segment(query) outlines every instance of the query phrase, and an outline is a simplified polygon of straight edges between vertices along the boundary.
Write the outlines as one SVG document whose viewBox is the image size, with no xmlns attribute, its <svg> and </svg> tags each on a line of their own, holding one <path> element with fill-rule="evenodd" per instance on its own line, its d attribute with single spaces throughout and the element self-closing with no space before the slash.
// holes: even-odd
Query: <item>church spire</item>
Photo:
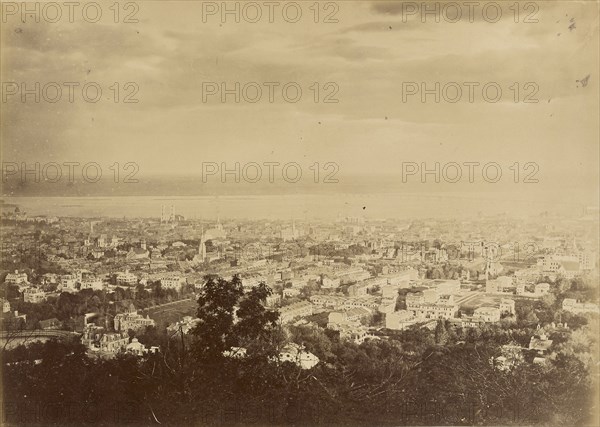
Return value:
<svg viewBox="0 0 600 427">
<path fill-rule="evenodd" d="M 201 237 L 198 250 L 198 254 L 202 261 L 203 262 L 205 261 L 206 257 L 206 246 L 204 232 L 203 226 L 202 224 L 201 231 Z"/>
</svg>

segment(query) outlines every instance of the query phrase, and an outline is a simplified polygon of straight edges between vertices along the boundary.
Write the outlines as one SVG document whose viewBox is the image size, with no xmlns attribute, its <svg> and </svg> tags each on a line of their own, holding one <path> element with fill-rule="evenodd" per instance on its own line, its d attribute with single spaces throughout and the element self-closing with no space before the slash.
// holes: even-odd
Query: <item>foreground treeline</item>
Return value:
<svg viewBox="0 0 600 427">
<path fill-rule="evenodd" d="M 544 365 L 533 363 L 534 354 L 524 350 L 534 330 L 508 323 L 481 330 L 457 330 L 442 321 L 433 331 L 416 328 L 401 332 L 390 338 L 369 340 L 359 345 L 341 340 L 334 332 L 306 326 L 283 329 L 277 323 L 278 314 L 264 308 L 263 302 L 270 291 L 264 284 L 244 294 L 240 281 L 211 278 L 199 298 L 198 316 L 202 321 L 191 334 L 184 336 L 151 329 L 138 338 L 147 345 L 160 345 L 161 352 L 140 358 L 125 354 L 112 359 L 89 358 L 80 343 L 50 342 L 2 352 L 3 422 L 8 424 L 111 425 L 233 425 L 237 424 L 358 425 L 595 425 L 592 416 L 597 410 L 594 396 L 597 385 L 597 331 L 591 323 L 572 332 L 558 331 L 549 335 L 555 344 Z M 280 363 L 276 355 L 288 342 L 297 342 L 322 360 L 314 369 L 302 369 L 290 362 Z M 246 357 L 225 356 L 224 352 L 239 347 L 247 348 Z M 502 368 L 497 361 L 500 356 L 505 362 Z"/>
</svg>

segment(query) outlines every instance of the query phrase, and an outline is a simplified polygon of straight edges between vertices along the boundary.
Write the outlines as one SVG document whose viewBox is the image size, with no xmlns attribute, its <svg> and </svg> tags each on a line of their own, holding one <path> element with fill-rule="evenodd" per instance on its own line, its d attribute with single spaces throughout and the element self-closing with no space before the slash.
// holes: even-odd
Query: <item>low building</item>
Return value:
<svg viewBox="0 0 600 427">
<path fill-rule="evenodd" d="M 502 313 L 511 315 L 515 314 L 515 301 L 511 299 L 506 298 L 502 298 L 500 302 L 500 306 L 499 308 L 501 312 Z"/>
<path fill-rule="evenodd" d="M 528 349 L 537 351 L 538 354 L 542 355 L 549 350 L 554 340 L 549 340 L 546 334 L 542 333 L 535 335 L 531 337 Z"/>
<path fill-rule="evenodd" d="M 381 313 L 387 314 L 392 313 L 395 311 L 396 303 L 396 299 L 390 299 L 392 298 L 388 299 L 383 299 L 379 306 L 377 310 Z"/>
<path fill-rule="evenodd" d="M 396 286 L 391 285 L 387 285 L 381 288 L 382 296 L 384 298 L 394 298 L 394 299 L 398 297 L 398 289 L 400 289 Z"/>
<path fill-rule="evenodd" d="M 126 258 L 132 260 L 136 260 L 145 259 L 149 257 L 149 251 L 143 247 L 132 247 L 128 253 L 127 252 Z"/>
<path fill-rule="evenodd" d="M 336 311 L 329 313 L 327 327 L 331 329 L 337 329 L 341 325 L 353 323 L 358 324 L 364 319 L 368 318 L 372 314 L 370 310 L 361 307 L 357 307 L 344 311 Z"/>
<path fill-rule="evenodd" d="M 341 307 L 346 299 L 342 296 L 336 295 L 323 295 L 319 294 L 317 295 L 313 295 L 309 298 L 311 302 L 315 305 L 327 308 L 338 309 L 336 308 Z"/>
<path fill-rule="evenodd" d="M 174 289 L 180 292 L 184 286 L 187 282 L 186 277 L 176 276 L 165 276 L 160 279 L 160 283 L 162 288 L 167 289 Z"/>
<path fill-rule="evenodd" d="M 0 304 L 2 307 L 2 313 L 7 313 L 11 311 L 11 307 L 9 301 L 3 298 L 0 298 Z"/>
<path fill-rule="evenodd" d="M 367 327 L 362 325 L 348 324 L 342 324 L 336 329 L 340 335 L 340 339 L 354 342 L 356 344 L 360 344 L 368 339 L 372 339 L 377 338 L 369 332 Z"/>
<path fill-rule="evenodd" d="M 127 345 L 129 344 L 129 336 L 125 333 L 117 333 L 106 333 L 101 336 L 99 343 L 99 350 L 106 353 L 115 354 L 125 350 Z"/>
<path fill-rule="evenodd" d="M 26 273 L 21 273 L 20 274 L 18 270 L 15 270 L 14 273 L 8 273 L 5 279 L 5 283 L 14 284 L 27 283 L 28 278 Z"/>
<path fill-rule="evenodd" d="M 102 290 L 104 289 L 104 285 L 103 281 L 97 278 L 87 278 L 83 280 L 82 280 L 80 288 L 81 290 L 86 289 L 98 290 Z"/>
<path fill-rule="evenodd" d="M 295 343 L 291 343 L 283 348 L 279 355 L 279 360 L 282 362 L 289 362 L 294 363 L 302 369 L 311 369 L 319 363 L 319 358 L 310 352 L 307 351 L 302 347 Z"/>
<path fill-rule="evenodd" d="M 338 278 L 331 278 L 327 276 L 323 276 L 321 282 L 321 287 L 326 289 L 330 289 L 339 287 L 342 281 Z"/>
<path fill-rule="evenodd" d="M 378 288 L 382 288 L 388 285 L 388 280 L 384 277 L 377 277 L 362 281 L 350 286 L 348 289 L 349 295 L 352 297 L 357 297 L 367 295 L 369 291 Z"/>
<path fill-rule="evenodd" d="M 93 323 L 86 323 L 84 327 L 83 333 L 81 339 L 83 345 L 90 350 L 97 351 L 101 348 L 99 344 L 101 339 L 105 332 L 105 327 L 98 326 Z"/>
<path fill-rule="evenodd" d="M 596 267 L 597 257 L 595 252 L 590 250 L 585 250 L 584 251 L 580 251 L 577 255 L 579 263 L 581 270 L 587 271 L 592 270 Z"/>
<path fill-rule="evenodd" d="M 499 322 L 501 315 L 501 310 L 496 307 L 479 307 L 474 310 L 473 317 L 474 320 L 480 320 L 486 322 Z"/>
<path fill-rule="evenodd" d="M 418 276 L 418 271 L 412 268 L 407 270 L 386 274 L 379 276 L 386 279 L 388 285 L 397 287 L 398 288 L 404 288 L 409 287 L 410 281 L 417 280 Z"/>
<path fill-rule="evenodd" d="M 414 324 L 418 323 L 419 320 L 415 317 L 413 311 L 404 310 L 401 310 L 386 314 L 385 320 L 386 328 L 396 330 L 402 330 Z"/>
<path fill-rule="evenodd" d="M 342 284 L 352 283 L 361 281 L 370 278 L 371 274 L 367 271 L 359 267 L 351 268 L 337 272 L 335 274 L 340 280 Z"/>
<path fill-rule="evenodd" d="M 116 279 L 117 285 L 120 285 L 133 286 L 137 284 L 138 280 L 137 276 L 131 273 L 127 270 L 125 272 L 121 272 L 117 273 Z"/>
<path fill-rule="evenodd" d="M 23 297 L 25 302 L 37 304 L 42 302 L 46 300 L 47 296 L 45 292 L 39 288 L 34 287 L 30 287 L 25 289 L 23 293 Z"/>
<path fill-rule="evenodd" d="M 274 306 L 281 301 L 281 295 L 276 294 L 272 294 L 268 296 L 267 295 L 265 303 L 267 307 L 272 307 Z"/>
<path fill-rule="evenodd" d="M 77 280 L 77 276 L 73 274 L 67 274 L 60 276 L 60 285 L 64 291 L 70 289 L 75 290 L 76 288 Z"/>
<path fill-rule="evenodd" d="M 406 296 L 406 302 L 407 310 L 413 312 L 414 316 L 421 319 L 450 319 L 455 317 L 458 312 L 459 307 L 454 301 L 454 297 L 451 295 L 437 295 L 437 291 L 434 289 L 429 289 L 422 292 L 411 293 Z"/>
<path fill-rule="evenodd" d="M 581 274 L 580 264 L 578 259 L 577 261 L 561 261 L 560 263 L 561 265 L 559 269 L 557 273 L 569 279 L 571 279 Z"/>
<path fill-rule="evenodd" d="M 148 351 L 145 346 L 141 343 L 139 341 L 137 338 L 133 338 L 131 342 L 132 343 L 127 344 L 124 350 L 128 353 L 133 354 L 137 356 L 142 356 L 148 352 Z"/>
<path fill-rule="evenodd" d="M 372 296 L 361 296 L 363 297 L 344 298 L 341 307 L 342 309 L 347 310 L 353 308 L 361 307 L 366 309 L 375 310 L 379 308 L 380 302 L 378 297 Z"/>
<path fill-rule="evenodd" d="M 135 331 L 143 329 L 149 326 L 154 326 L 155 324 L 154 320 L 150 319 L 148 316 L 144 317 L 140 314 L 134 311 L 127 313 L 123 313 L 117 314 L 114 318 L 114 327 L 115 331 L 127 331 L 131 329 Z"/>
<path fill-rule="evenodd" d="M 286 323 L 300 317 L 304 317 L 309 316 L 313 314 L 313 306 L 310 302 L 306 301 L 303 301 L 280 308 L 280 320 L 282 323 Z"/>
<path fill-rule="evenodd" d="M 285 288 L 287 289 L 283 289 L 282 293 L 284 298 L 294 297 L 300 295 L 300 289 L 294 288 Z"/>
</svg>

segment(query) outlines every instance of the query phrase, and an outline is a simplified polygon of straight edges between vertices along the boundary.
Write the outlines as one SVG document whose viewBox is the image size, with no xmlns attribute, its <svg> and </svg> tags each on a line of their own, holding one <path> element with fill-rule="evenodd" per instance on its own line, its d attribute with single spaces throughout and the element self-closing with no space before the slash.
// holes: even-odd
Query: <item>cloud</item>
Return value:
<svg viewBox="0 0 600 427">
<path fill-rule="evenodd" d="M 102 161 L 105 166 L 115 161 L 138 161 L 142 170 L 167 173 L 195 171 L 202 159 L 313 158 L 344 162 L 348 172 L 376 173 L 384 166 L 390 170 L 401 157 L 443 157 L 473 160 L 487 156 L 533 160 L 543 158 L 550 174 L 561 167 L 563 159 L 584 159 L 580 170 L 597 170 L 597 141 L 593 130 L 598 128 L 598 22 L 589 11 L 598 7 L 588 2 L 559 6 L 540 3 L 540 24 L 516 23 L 506 12 L 496 25 L 481 19 L 423 24 L 418 16 L 403 18 L 400 2 L 371 3 L 340 2 L 339 23 L 326 25 L 308 20 L 297 25 L 284 22 L 250 24 L 220 23 L 218 19 L 202 24 L 199 4 L 187 2 L 184 8 L 173 2 L 144 2 L 139 25 L 100 23 L 31 24 L 11 23 L 2 26 L 3 81 L 55 81 L 100 82 L 106 92 L 101 102 L 21 103 L 18 99 L 2 105 L 3 156 L 11 161 L 41 158 Z M 403 82 L 425 83 L 430 86 L 452 82 L 500 83 L 505 94 L 500 103 L 487 103 L 478 91 L 474 102 L 445 103 L 421 102 L 418 94 L 405 103 L 402 97 Z M 206 82 L 233 83 L 298 82 L 304 91 L 299 103 L 285 102 L 278 88 L 273 104 L 267 100 L 266 90 L 260 102 L 221 102 L 218 95 L 205 104 L 202 99 L 202 84 Z M 109 86 L 117 82 L 122 91 L 126 81 L 139 84 L 139 104 L 114 103 Z M 515 81 L 519 87 L 519 102 L 527 94 L 523 84 L 533 82 L 539 86 L 536 105 L 513 101 Z M 328 81 L 337 84 L 336 103 L 322 103 Z M 588 86 L 577 88 L 576 80 L 591 74 Z M 577 23 L 575 31 L 564 30 L 573 16 Z M 570 153 L 564 154 L 564 141 L 569 141 Z"/>
</svg>

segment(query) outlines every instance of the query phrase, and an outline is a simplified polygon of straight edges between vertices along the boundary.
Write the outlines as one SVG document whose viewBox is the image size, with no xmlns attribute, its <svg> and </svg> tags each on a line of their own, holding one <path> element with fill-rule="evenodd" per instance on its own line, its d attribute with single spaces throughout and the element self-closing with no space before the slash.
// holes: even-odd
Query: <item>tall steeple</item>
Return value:
<svg viewBox="0 0 600 427">
<path fill-rule="evenodd" d="M 202 224 L 201 233 L 201 237 L 198 250 L 198 254 L 203 263 L 206 259 L 206 245 L 203 227 L 203 225 Z"/>
</svg>

